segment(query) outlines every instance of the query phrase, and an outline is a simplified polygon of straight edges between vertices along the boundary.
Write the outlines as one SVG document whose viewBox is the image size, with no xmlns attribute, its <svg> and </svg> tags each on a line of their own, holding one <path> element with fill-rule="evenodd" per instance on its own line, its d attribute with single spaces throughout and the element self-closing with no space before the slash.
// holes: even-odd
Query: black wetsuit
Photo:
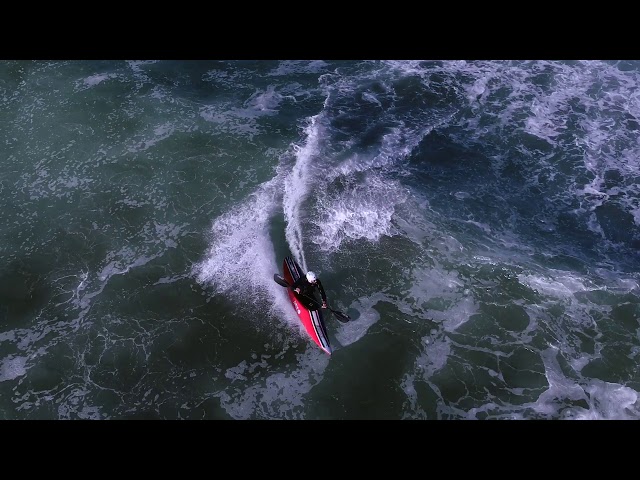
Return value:
<svg viewBox="0 0 640 480">
<path fill-rule="evenodd" d="M 299 298 L 307 307 L 318 308 L 319 305 L 315 305 L 310 302 L 309 303 L 309 299 L 315 299 L 314 292 L 316 287 L 320 293 L 322 301 L 326 303 L 326 295 L 321 282 L 317 277 L 315 285 L 310 283 L 306 278 L 307 277 L 303 275 L 296 281 L 292 284 L 292 289 L 300 288 L 301 292 Z"/>
</svg>

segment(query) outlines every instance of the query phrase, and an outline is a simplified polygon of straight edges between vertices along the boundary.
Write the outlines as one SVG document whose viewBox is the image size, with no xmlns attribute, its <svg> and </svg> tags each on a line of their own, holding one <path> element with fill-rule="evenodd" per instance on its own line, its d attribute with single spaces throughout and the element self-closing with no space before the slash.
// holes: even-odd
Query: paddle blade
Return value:
<svg viewBox="0 0 640 480">
<path fill-rule="evenodd" d="M 274 274 L 274 281 L 280 285 L 284 287 L 288 287 L 290 286 L 288 282 L 281 276 L 278 274 Z"/>
<path fill-rule="evenodd" d="M 345 323 L 346 323 L 352 319 L 346 314 L 342 312 L 331 309 L 331 311 L 340 322 Z"/>
</svg>

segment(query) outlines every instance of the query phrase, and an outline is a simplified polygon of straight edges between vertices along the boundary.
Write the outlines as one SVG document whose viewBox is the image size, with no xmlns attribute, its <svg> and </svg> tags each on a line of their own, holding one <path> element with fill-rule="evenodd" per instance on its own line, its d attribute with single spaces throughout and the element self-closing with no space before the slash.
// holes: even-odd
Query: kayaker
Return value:
<svg viewBox="0 0 640 480">
<path fill-rule="evenodd" d="M 308 271 L 305 276 L 301 276 L 297 281 L 293 283 L 292 288 L 296 293 L 303 295 L 307 297 L 314 298 L 314 292 L 317 287 L 322 299 L 322 307 L 323 309 L 327 308 L 327 304 L 326 295 L 322 285 L 319 279 L 313 271 Z"/>
</svg>

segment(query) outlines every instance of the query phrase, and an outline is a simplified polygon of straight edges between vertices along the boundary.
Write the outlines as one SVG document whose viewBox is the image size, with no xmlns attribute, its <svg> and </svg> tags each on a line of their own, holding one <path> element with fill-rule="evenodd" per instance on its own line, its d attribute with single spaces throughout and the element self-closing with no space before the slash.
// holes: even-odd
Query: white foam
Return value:
<svg viewBox="0 0 640 480">
<path fill-rule="evenodd" d="M 449 338 L 443 335 L 435 339 L 429 336 L 422 337 L 422 350 L 420 354 L 416 359 L 415 363 L 416 367 L 426 381 L 446 365 L 448 359 L 451 354 L 451 342 Z"/>
<path fill-rule="evenodd" d="M 413 267 L 411 274 L 411 285 L 403 297 L 407 302 L 394 301 L 400 310 L 414 318 L 421 318 L 441 323 L 445 331 L 454 331 L 479 310 L 479 306 L 472 295 L 464 288 L 464 281 L 460 279 L 458 273 L 454 271 L 448 271 L 441 267 L 431 268 L 422 267 L 418 265 Z M 438 308 L 434 305 L 428 306 L 426 303 L 436 301 Z"/>
<path fill-rule="evenodd" d="M 266 187 L 216 219 L 211 230 L 211 238 L 212 242 L 207 260 L 198 266 L 198 279 L 202 282 L 211 282 L 219 293 L 242 290 L 242 294 L 251 293 L 254 287 L 252 278 L 261 279 L 256 274 L 267 257 L 271 259 L 270 266 L 271 276 L 276 270 L 273 249 L 268 233 L 268 222 L 273 212 L 274 203 L 266 198 L 273 193 L 270 188 Z"/>
<path fill-rule="evenodd" d="M 267 74 L 270 76 L 284 76 L 301 73 L 319 73 L 326 70 L 329 65 L 327 62 L 321 60 L 309 61 L 281 61 L 278 66 Z"/>
<path fill-rule="evenodd" d="M 536 275 L 528 275 L 522 274 L 518 275 L 519 282 L 539 292 L 556 297 L 560 298 L 572 296 L 574 293 L 589 290 L 585 285 L 583 279 L 577 276 L 561 272 L 556 272 L 553 276 L 548 278 Z"/>
<path fill-rule="evenodd" d="M 386 180 L 379 175 L 371 173 L 360 183 L 353 185 L 349 191 L 345 191 L 335 195 L 327 195 L 318 199 L 319 216 L 312 221 L 318 228 L 319 232 L 312 240 L 321 250 L 330 251 L 336 251 L 345 239 L 365 239 L 373 242 L 377 241 L 384 235 L 391 236 L 396 233 L 391 221 L 397 205 L 403 203 L 408 197 L 407 190 L 396 181 Z"/>
<path fill-rule="evenodd" d="M 484 94 L 488 91 L 487 83 L 488 77 L 482 77 L 477 79 L 474 83 L 468 90 L 467 97 L 470 102 L 481 102 Z"/>
<path fill-rule="evenodd" d="M 456 302 L 456 303 L 446 310 L 446 318 L 443 323 L 443 327 L 445 331 L 452 332 L 465 323 L 475 314 L 479 312 L 479 305 L 472 296 L 464 296 Z"/>
<path fill-rule="evenodd" d="M 611 269 L 595 268 L 594 270 L 596 274 L 607 281 L 607 290 L 622 294 L 631 292 L 640 288 L 640 284 L 638 279 L 621 277 L 620 272 Z"/>
<path fill-rule="evenodd" d="M 580 407 L 572 407 L 562 412 L 565 419 L 586 420 L 640 420 L 640 405 L 638 401 L 638 392 L 628 387 L 613 383 L 606 382 L 595 379 L 587 386 L 586 391 L 589 394 L 588 398 L 589 408 L 587 409 Z"/>
<path fill-rule="evenodd" d="M 382 108 L 382 104 L 381 104 L 380 100 L 378 100 L 377 96 L 369 92 L 364 92 L 362 95 L 363 99 Z"/>
<path fill-rule="evenodd" d="M 175 126 L 169 123 L 164 123 L 153 128 L 153 136 L 147 136 L 142 140 L 128 146 L 127 149 L 130 152 L 139 152 L 147 150 L 163 140 L 171 136 L 176 129 Z"/>
<path fill-rule="evenodd" d="M 82 80 L 82 84 L 76 84 L 76 89 L 85 89 L 93 87 L 103 82 L 113 78 L 118 78 L 118 74 L 110 73 L 108 74 L 98 74 L 92 75 Z"/>
<path fill-rule="evenodd" d="M 536 411 L 549 415 L 560 414 L 560 418 L 567 419 L 585 420 L 594 419 L 640 419 L 640 405 L 638 401 L 638 392 L 628 387 L 595 379 L 589 379 L 587 385 L 580 385 L 574 380 L 567 378 L 557 360 L 558 350 L 552 347 L 541 353 L 549 386 L 547 390 L 542 393 L 533 407 Z M 561 410 L 562 406 L 567 399 L 573 401 L 583 400 L 588 404 L 588 408 L 574 406 Z"/>
<path fill-rule="evenodd" d="M 447 336 L 442 335 L 435 338 L 432 336 L 426 336 L 421 339 L 422 347 L 420 352 L 416 358 L 414 364 L 414 372 L 405 374 L 401 382 L 402 390 L 407 396 L 407 401 L 408 405 L 403 410 L 403 418 L 408 419 L 426 419 L 428 414 L 419 406 L 420 404 L 415 387 L 416 381 L 425 381 L 433 391 L 440 396 L 439 390 L 437 385 L 431 382 L 431 378 L 445 366 L 452 352 L 451 341 Z M 471 412 L 471 419 L 475 415 Z M 432 335 L 437 332 L 432 331 Z"/>
<path fill-rule="evenodd" d="M 12 380 L 24 375 L 27 373 L 26 366 L 27 357 L 15 356 L 8 356 L 3 359 L 0 363 L 0 382 Z"/>
<path fill-rule="evenodd" d="M 599 236 L 603 239 L 607 238 L 600 224 L 595 213 L 591 213 L 588 217 L 587 224 L 587 228 L 591 231 Z"/>
<path fill-rule="evenodd" d="M 327 177 L 329 182 L 340 176 L 349 177 L 358 172 L 366 172 L 375 169 L 380 169 L 384 171 L 393 170 L 397 168 L 412 152 L 422 139 L 432 131 L 437 126 L 447 121 L 448 117 L 443 119 L 435 125 L 428 125 L 424 127 L 416 129 L 411 129 L 404 126 L 399 126 L 390 128 L 388 133 L 383 136 L 379 150 L 375 155 L 360 154 L 356 153 L 352 155 L 343 161 L 334 169 L 328 173 Z"/>
<path fill-rule="evenodd" d="M 492 235 L 492 231 L 490 226 L 484 223 L 479 222 L 470 220 L 464 220 L 463 223 L 467 223 L 473 225 L 477 227 L 481 230 L 488 235 Z"/>
<path fill-rule="evenodd" d="M 209 284 L 219 293 L 253 304 L 264 306 L 271 305 L 270 311 L 277 314 L 291 325 L 299 326 L 300 322 L 293 311 L 285 290 L 273 280 L 273 274 L 281 271 L 276 261 L 274 247 L 269 235 L 270 221 L 277 205 L 279 180 L 277 177 L 262 185 L 254 194 L 228 212 L 215 219 L 211 231 L 211 242 L 206 259 L 195 265 L 193 270 L 199 282 Z"/>
<path fill-rule="evenodd" d="M 231 105 L 216 105 L 214 106 L 208 105 L 200 108 L 199 113 L 202 118 L 209 122 L 215 123 L 218 128 L 224 132 L 229 132 L 235 135 L 244 136 L 251 140 L 256 135 L 261 132 L 255 119 L 256 115 L 250 113 L 251 110 L 237 108 Z"/>
<path fill-rule="evenodd" d="M 530 109 L 533 115 L 526 120 L 525 125 L 525 131 L 547 141 L 551 144 L 554 144 L 555 139 L 565 127 L 566 120 L 563 120 L 561 116 L 557 115 L 559 108 L 557 104 L 557 99 L 553 99 L 553 95 L 541 101 L 536 98 L 532 101 Z"/>
<path fill-rule="evenodd" d="M 139 61 L 135 60 L 133 61 L 127 61 L 127 63 L 132 70 L 136 73 L 142 73 L 143 71 L 142 67 L 147 65 L 151 65 L 159 62 L 156 60 L 147 60 Z"/>
<path fill-rule="evenodd" d="M 263 113 L 272 114 L 277 113 L 277 109 L 283 98 L 279 93 L 275 91 L 275 86 L 269 85 L 265 91 L 256 91 L 246 103 L 245 101 L 245 105 L 248 109 Z"/>
<path fill-rule="evenodd" d="M 401 419 L 406 420 L 404 419 L 424 420 L 428 419 L 428 415 L 419 405 L 419 401 L 416 389 L 415 388 L 416 376 L 411 374 L 405 374 L 400 384 L 402 390 L 407 397 L 407 401 L 403 406 Z"/>
<path fill-rule="evenodd" d="M 286 223 L 285 236 L 292 254 L 303 269 L 307 269 L 306 260 L 304 256 L 303 235 L 303 226 L 304 220 L 301 213 L 302 205 L 309 193 L 313 178 L 311 168 L 311 162 L 318 153 L 321 134 L 319 116 L 310 117 L 309 123 L 305 129 L 306 141 L 302 147 L 295 146 L 295 152 L 296 160 L 290 172 L 284 180 L 284 195 L 283 200 L 284 214 Z"/>
<path fill-rule="evenodd" d="M 105 419 L 108 417 L 101 413 L 99 407 L 87 404 L 88 400 L 87 395 L 90 393 L 88 389 L 77 387 L 68 392 L 58 406 L 58 419 L 71 419 L 96 420 Z"/>
<path fill-rule="evenodd" d="M 253 363 L 243 361 L 238 365 L 227 370 L 225 377 L 231 381 L 231 385 L 214 395 L 220 399 L 220 406 L 234 419 L 304 419 L 306 408 L 305 400 L 311 390 L 321 379 L 323 373 L 329 362 L 329 357 L 314 345 L 310 345 L 302 355 L 296 355 L 295 370 L 288 372 L 269 372 L 268 363 L 262 359 Z"/>
<path fill-rule="evenodd" d="M 550 347 L 547 351 L 543 352 L 542 357 L 545 367 L 545 371 L 549 386 L 538 398 L 538 400 L 530 406 L 537 412 L 549 416 L 559 413 L 559 403 L 563 402 L 567 398 L 574 401 L 579 400 L 585 400 L 586 396 L 582 388 L 574 382 L 568 379 L 564 376 L 556 358 L 557 353 L 557 349 Z"/>
<path fill-rule="evenodd" d="M 342 346 L 347 346 L 352 344 L 361 339 L 373 324 L 375 324 L 380 318 L 380 314 L 373 308 L 377 303 L 388 299 L 385 295 L 378 293 L 365 297 L 361 297 L 357 299 L 349 305 L 349 309 L 358 311 L 359 315 L 357 321 L 353 321 L 342 324 L 341 323 L 335 333 L 335 336 Z"/>
<path fill-rule="evenodd" d="M 394 223 L 404 236 L 421 247 L 423 246 L 423 242 L 431 237 L 433 232 L 437 230 L 434 224 L 426 219 L 424 213 L 427 209 L 428 203 L 421 204 L 413 203 L 410 196 L 405 203 L 397 208 L 394 217 Z M 463 246 L 452 237 L 450 237 L 455 244 L 454 248 L 462 250 Z M 436 242 L 439 239 L 431 239 Z"/>
</svg>

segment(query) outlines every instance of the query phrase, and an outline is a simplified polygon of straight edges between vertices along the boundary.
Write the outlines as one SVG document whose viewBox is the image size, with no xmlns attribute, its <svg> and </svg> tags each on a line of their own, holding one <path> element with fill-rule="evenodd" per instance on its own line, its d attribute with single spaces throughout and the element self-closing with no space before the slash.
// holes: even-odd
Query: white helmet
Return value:
<svg viewBox="0 0 640 480">
<path fill-rule="evenodd" d="M 317 279 L 316 274 L 312 271 L 308 271 L 306 275 L 307 280 L 311 283 L 314 283 Z"/>
</svg>

